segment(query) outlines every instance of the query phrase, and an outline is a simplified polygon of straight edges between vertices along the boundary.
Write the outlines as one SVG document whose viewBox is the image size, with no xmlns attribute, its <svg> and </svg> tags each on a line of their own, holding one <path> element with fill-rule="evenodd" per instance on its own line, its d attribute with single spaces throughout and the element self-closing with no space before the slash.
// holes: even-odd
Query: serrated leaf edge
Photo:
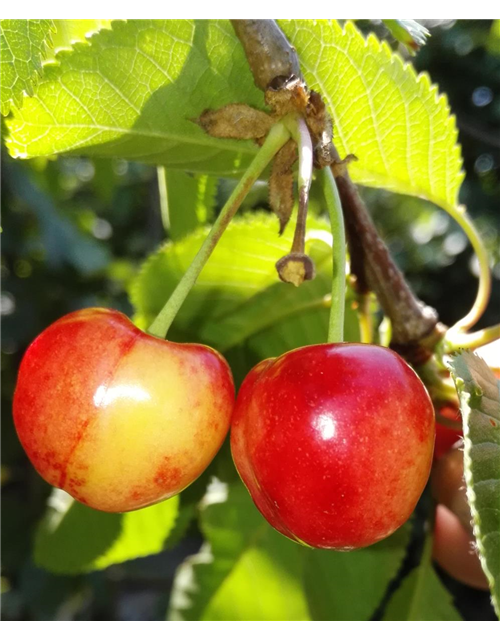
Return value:
<svg viewBox="0 0 500 640">
<path fill-rule="evenodd" d="M 472 462 L 472 442 L 468 436 L 469 432 L 468 419 L 472 411 L 469 400 L 474 395 L 465 389 L 467 381 L 459 375 L 454 364 L 456 356 L 452 356 L 448 365 L 459 395 L 460 408 L 462 416 L 463 433 L 464 469 L 464 474 L 466 481 L 466 495 L 471 511 L 475 544 L 479 552 L 479 556 L 482 568 L 487 578 L 490 589 L 492 602 L 497 616 L 500 620 L 500 604 L 494 594 L 496 581 L 489 568 L 486 561 L 486 555 L 481 533 L 479 513 L 476 507 L 476 494 L 473 487 Z M 484 361 L 481 357 L 474 354 L 476 358 Z M 460 350 L 458 356 L 462 354 L 466 350 Z"/>
</svg>

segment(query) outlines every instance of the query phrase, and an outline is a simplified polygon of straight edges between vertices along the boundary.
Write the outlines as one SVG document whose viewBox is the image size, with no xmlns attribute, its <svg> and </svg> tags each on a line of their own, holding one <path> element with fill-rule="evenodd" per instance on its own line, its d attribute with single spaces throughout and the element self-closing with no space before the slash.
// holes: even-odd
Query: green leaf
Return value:
<svg viewBox="0 0 500 640">
<path fill-rule="evenodd" d="M 84 234 L 69 217 L 65 217 L 47 191 L 39 187 L 33 177 L 27 172 L 25 167 L 13 162 L 4 165 L 4 170 L 7 174 L 11 183 L 16 189 L 19 196 L 36 215 L 39 224 L 41 237 L 46 255 L 47 264 L 52 268 L 59 268 L 64 264 L 70 265 L 87 275 L 91 275 L 101 271 L 111 262 L 111 252 L 107 246 L 95 239 Z"/>
<path fill-rule="evenodd" d="M 0 111 L 2 115 L 7 115 L 10 110 L 12 101 L 19 109 L 23 102 L 23 92 L 32 95 L 42 67 L 41 63 L 45 53 L 45 47 L 50 42 L 51 32 L 54 28 L 53 20 L 17 20 L 5 19 L 0 21 L 1 95 Z"/>
<path fill-rule="evenodd" d="M 405 20 L 385 19 L 383 21 L 393 37 L 405 46 L 408 52 L 413 55 L 426 43 L 426 39 L 430 36 L 430 32 L 423 26 L 414 20 Z"/>
<path fill-rule="evenodd" d="M 228 494 L 224 495 L 228 485 L 218 485 L 212 489 L 212 493 L 218 492 L 221 502 L 207 506 L 202 510 L 201 525 L 208 542 L 197 555 L 185 561 L 178 571 L 174 583 L 168 618 L 176 620 L 309 620 L 307 606 L 300 582 L 302 547 L 282 536 L 270 527 L 254 506 L 244 486 L 240 483 L 229 486 Z"/>
<path fill-rule="evenodd" d="M 255 86 L 243 52 L 228 21 L 184 20 L 133 20 L 126 22 L 112 22 L 112 30 L 104 29 L 90 38 L 89 43 L 76 43 L 70 52 L 59 52 L 56 65 L 46 65 L 36 96 L 27 99 L 9 123 L 10 135 L 8 145 L 12 155 L 24 158 L 85 149 L 86 154 L 140 160 L 179 169 L 218 175 L 239 173 L 246 167 L 256 151 L 254 143 L 210 138 L 193 122 L 206 108 L 217 108 L 230 102 L 246 102 L 258 107 L 263 107 L 263 96 Z"/>
<path fill-rule="evenodd" d="M 488 579 L 496 614 L 500 619 L 500 386 L 494 374 L 480 357 L 465 350 L 460 354 L 452 357 L 449 366 L 458 391 L 463 424 L 464 442 L 464 471 L 467 488 L 467 496 L 473 518 L 475 536 L 483 569 Z"/>
<path fill-rule="evenodd" d="M 111 20 L 105 20 L 75 19 L 63 20 L 57 19 L 53 21 L 55 29 L 51 39 L 51 44 L 44 58 L 46 61 L 50 60 L 54 61 L 57 50 L 64 48 L 67 49 L 71 48 L 75 42 L 85 42 L 87 37 L 103 28 L 110 28 L 111 24 Z"/>
<path fill-rule="evenodd" d="M 439 95 L 436 85 L 432 85 L 427 74 L 417 75 L 411 64 L 405 64 L 399 55 L 392 52 L 386 43 L 381 43 L 372 33 L 366 40 L 351 23 L 346 23 L 344 30 L 334 21 L 291 20 L 278 22 L 296 48 L 308 86 L 322 93 L 334 120 L 335 141 L 341 156 L 353 152 L 359 160 L 349 166 L 349 171 L 354 180 L 362 184 L 426 198 L 440 205 L 445 202 L 454 207 L 463 178 L 460 149 L 457 143 L 458 132 L 445 95 Z"/>
<path fill-rule="evenodd" d="M 315 279 L 297 288 L 279 281 L 275 267 L 276 261 L 290 250 L 293 233 L 292 223 L 281 237 L 277 235 L 277 221 L 267 214 L 249 214 L 234 220 L 224 234 L 175 320 L 173 327 L 183 338 L 207 343 L 224 352 L 244 342 L 260 358 L 275 356 L 299 346 L 324 342 L 327 336 L 329 308 L 325 301 L 331 287 L 331 239 L 326 221 L 312 216 L 308 219 L 308 237 L 307 248 L 316 265 L 317 274 Z M 189 264 L 207 234 L 207 229 L 200 229 L 179 242 L 169 242 L 146 261 L 131 290 L 131 299 L 136 311 L 136 322 L 145 329 L 158 313 Z M 352 300 L 349 295 L 346 305 L 346 339 L 356 341 L 359 337 L 357 317 L 352 308 Z"/>
<path fill-rule="evenodd" d="M 162 218 L 166 229 L 171 239 L 178 240 L 208 221 L 212 216 L 214 210 L 217 187 L 217 179 L 206 175 L 190 175 L 185 172 L 167 169 L 160 167 L 158 173 Z"/>
<path fill-rule="evenodd" d="M 486 47 L 489 53 L 500 55 L 500 19 L 495 19 L 492 24 L 489 35 L 487 40 Z"/>
<path fill-rule="evenodd" d="M 313 620 L 369 620 L 379 605 L 390 582 L 395 576 L 403 560 L 409 540 L 410 527 L 405 525 L 387 539 L 367 548 L 347 553 L 307 549 L 304 564 L 304 576 L 305 590 Z"/>
<path fill-rule="evenodd" d="M 442 584 L 432 566 L 429 562 L 425 562 L 411 571 L 394 594 L 389 602 L 383 620 L 400 621 L 460 621 L 461 617 L 453 605 L 451 596 Z"/>
<path fill-rule="evenodd" d="M 126 23 L 113 22 L 113 31 L 103 30 L 91 38 L 90 45 L 76 45 L 74 52 L 58 56 L 59 65 L 47 66 L 36 96 L 26 100 L 10 122 L 9 150 L 15 157 L 28 157 L 79 150 L 91 155 L 115 156 L 161 164 L 167 167 L 217 175 L 241 173 L 257 150 L 254 143 L 210 138 L 193 121 L 205 109 L 241 101 L 262 109 L 264 96 L 256 89 L 240 44 L 227 21 L 153 20 L 132 20 Z M 371 34 L 366 41 L 350 22 L 343 31 L 335 21 L 292 20 L 279 22 L 298 52 L 307 83 L 324 95 L 335 122 L 336 141 L 341 154 L 354 153 L 360 159 L 349 168 L 354 179 L 361 183 L 426 198 L 436 203 L 454 206 L 463 177 L 456 127 L 445 96 L 440 96 L 426 74 L 416 75 L 414 69 Z"/>
<path fill-rule="evenodd" d="M 91 509 L 73 500 L 65 493 L 56 489 L 52 495 L 47 512 L 39 526 L 35 538 L 34 557 L 37 565 L 54 573 L 69 574 L 76 574 L 103 569 L 109 566 L 139 557 L 158 553 L 164 548 L 164 544 L 174 526 L 177 517 L 179 500 L 177 496 L 156 505 L 137 511 L 121 514 L 110 514 Z"/>
</svg>

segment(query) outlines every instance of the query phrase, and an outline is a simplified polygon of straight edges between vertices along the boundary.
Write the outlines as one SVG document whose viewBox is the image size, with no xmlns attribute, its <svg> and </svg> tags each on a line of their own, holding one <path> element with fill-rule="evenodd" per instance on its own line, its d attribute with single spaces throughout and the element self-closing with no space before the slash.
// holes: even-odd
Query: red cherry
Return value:
<svg viewBox="0 0 500 640">
<path fill-rule="evenodd" d="M 314 547 L 347 550 L 370 545 L 390 535 L 409 518 L 427 482 L 431 466 L 434 442 L 434 411 L 429 395 L 415 372 L 393 351 L 379 346 L 356 344 L 326 344 L 300 348 L 277 358 L 262 362 L 249 373 L 238 394 L 231 430 L 231 447 L 236 466 L 259 510 L 275 528 L 289 538 Z"/>
<path fill-rule="evenodd" d="M 463 436 L 461 416 L 458 405 L 449 404 L 439 409 L 436 416 L 436 439 L 434 453 L 434 459 L 439 460 L 453 445 L 461 440 Z M 441 416 L 456 423 L 456 429 L 439 422 Z"/>
<path fill-rule="evenodd" d="M 473 536 L 465 529 L 456 515 L 443 505 L 437 505 L 435 523 L 433 545 L 433 558 L 444 571 L 460 582 L 477 589 L 488 590 L 488 581 L 482 569 L 480 560 L 475 549 L 475 541 Z"/>
<path fill-rule="evenodd" d="M 197 478 L 213 459 L 227 433 L 234 403 L 234 387 L 230 370 L 222 355 L 204 345 L 172 343 L 149 335 L 135 327 L 126 316 L 116 311 L 94 308 L 71 313 L 48 327 L 29 347 L 21 364 L 14 399 L 14 420 L 20 440 L 33 465 L 46 481 L 65 490 L 78 500 L 96 509 L 112 512 L 130 511 L 153 504 L 179 493 Z"/>
</svg>

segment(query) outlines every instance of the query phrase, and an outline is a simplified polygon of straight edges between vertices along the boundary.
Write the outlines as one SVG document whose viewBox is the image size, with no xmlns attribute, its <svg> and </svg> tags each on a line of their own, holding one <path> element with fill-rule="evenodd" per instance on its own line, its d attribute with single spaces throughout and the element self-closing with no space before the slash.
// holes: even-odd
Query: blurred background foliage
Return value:
<svg viewBox="0 0 500 640">
<path fill-rule="evenodd" d="M 36 526 L 44 512 L 51 489 L 31 467 L 17 439 L 11 415 L 11 401 L 20 359 L 31 340 L 54 320 L 75 309 L 90 306 L 114 307 L 132 315 L 128 293 L 131 281 L 145 257 L 169 237 L 160 203 L 156 168 L 117 160 L 69 157 L 22 162 L 9 159 L 2 141 L 2 356 L 2 502 L 2 617 L 10 620 L 165 619 L 175 571 L 187 555 L 198 552 L 203 539 L 194 520 L 159 554 L 111 566 L 104 570 L 68 577 L 53 574 L 34 565 L 33 543 Z M 500 39 L 498 21 L 446 21 L 422 21 L 433 35 L 413 60 L 418 71 L 426 70 L 447 96 L 458 125 L 466 175 L 460 197 L 480 230 L 492 255 L 493 295 L 480 327 L 498 322 L 500 303 Z M 364 189 L 364 196 L 384 238 L 420 298 L 437 309 L 443 322 L 451 325 L 468 311 L 476 293 L 476 263 L 463 233 L 449 217 L 430 203 L 377 190 Z M 462 586 L 440 573 L 464 619 L 494 619 L 487 594 Z M 257 184 L 245 203 L 246 210 L 266 208 L 266 185 Z M 230 467 L 226 448 L 214 463 L 217 476 L 223 480 L 235 473 Z M 229 356 L 237 379 L 247 371 L 252 361 L 239 352 Z M 396 47 L 382 24 L 361 20 L 357 25 L 365 32 L 372 30 Z M 199 498 L 214 467 L 186 493 L 185 502 Z M 232 185 L 220 180 L 215 189 L 215 211 L 219 210 Z M 208 208 L 197 219 L 204 221 Z M 172 226 L 172 235 L 182 232 Z"/>
</svg>

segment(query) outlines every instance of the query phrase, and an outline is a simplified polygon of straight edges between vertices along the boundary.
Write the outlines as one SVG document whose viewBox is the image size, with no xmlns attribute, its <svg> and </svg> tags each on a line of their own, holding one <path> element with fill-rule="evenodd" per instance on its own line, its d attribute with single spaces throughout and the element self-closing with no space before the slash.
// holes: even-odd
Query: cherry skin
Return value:
<svg viewBox="0 0 500 640">
<path fill-rule="evenodd" d="M 432 461 L 434 441 L 434 410 L 427 391 L 414 371 L 394 352 L 383 347 L 359 344 L 325 344 L 300 348 L 275 359 L 264 360 L 248 374 L 238 394 L 231 428 L 231 446 L 234 462 L 256 505 L 273 527 L 291 539 L 313 547 L 346 550 L 368 546 L 390 535 L 409 518 L 428 480 Z"/>
<path fill-rule="evenodd" d="M 96 509 L 111 512 L 124 512 L 144 507 L 171 497 L 184 489 L 201 474 L 215 456 L 227 433 L 234 404 L 234 386 L 228 363 L 215 350 L 199 344 L 179 344 L 159 339 L 140 330 L 123 314 L 112 310 L 93 308 L 71 313 L 52 324 L 30 345 L 21 363 L 14 399 L 13 413 L 18 436 L 33 465 L 47 482 L 66 491 L 79 501 Z"/>
<path fill-rule="evenodd" d="M 472 517 L 466 495 L 466 489 L 464 477 L 464 458 L 463 453 L 456 444 L 435 463 L 431 476 L 431 484 L 433 497 L 438 502 L 435 518 L 433 546 L 433 558 L 442 569 L 457 580 L 469 586 L 479 589 L 488 589 L 488 581 L 482 569 L 480 560 L 475 549 L 475 541 L 472 529 Z"/>
<path fill-rule="evenodd" d="M 468 586 L 482 590 L 488 590 L 488 582 L 486 576 L 482 570 L 480 559 L 475 550 L 475 539 L 462 525 L 459 518 L 443 505 L 438 504 L 436 510 L 433 545 L 433 558 L 439 566 L 456 580 Z"/>
<path fill-rule="evenodd" d="M 461 441 L 463 436 L 461 416 L 458 406 L 458 400 L 456 404 L 449 404 L 444 406 L 437 410 L 436 421 L 436 439 L 434 453 L 434 458 L 437 462 L 454 444 Z M 440 416 L 455 423 L 456 429 L 440 422 Z"/>
</svg>

